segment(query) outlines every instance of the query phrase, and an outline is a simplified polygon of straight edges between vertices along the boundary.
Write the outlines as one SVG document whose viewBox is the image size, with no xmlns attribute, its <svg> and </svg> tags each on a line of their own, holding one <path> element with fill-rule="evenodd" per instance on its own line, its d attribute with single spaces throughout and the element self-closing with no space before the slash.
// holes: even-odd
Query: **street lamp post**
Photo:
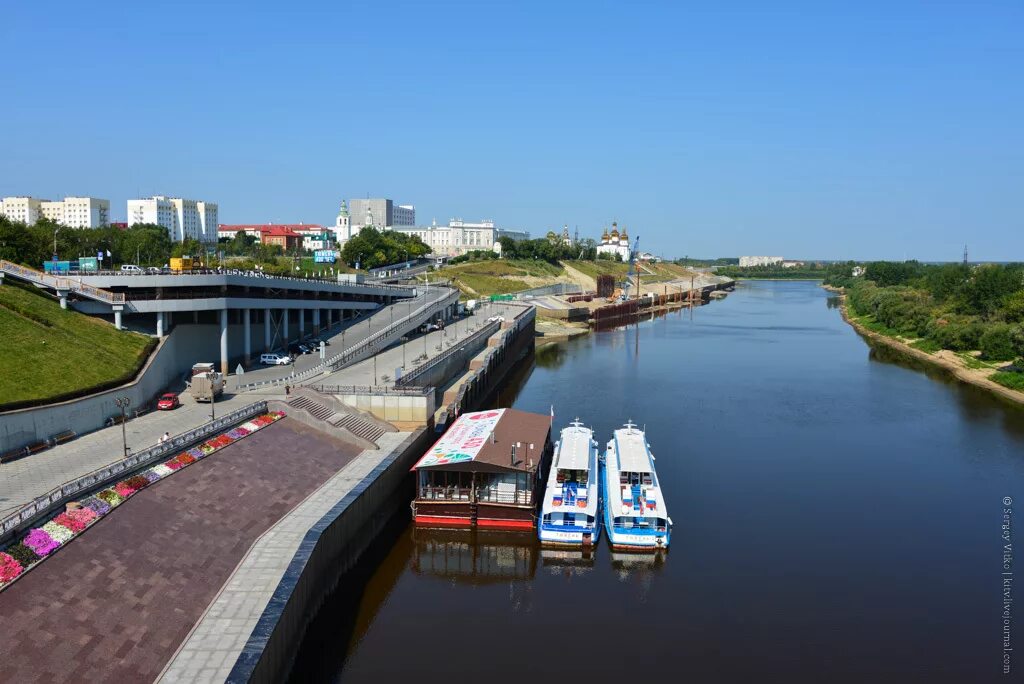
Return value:
<svg viewBox="0 0 1024 684">
<path fill-rule="evenodd" d="M 126 459 L 129 454 L 126 439 L 126 411 L 131 402 L 129 397 L 117 397 L 115 400 L 115 404 L 120 408 L 122 417 L 122 423 L 123 455 Z"/>
</svg>

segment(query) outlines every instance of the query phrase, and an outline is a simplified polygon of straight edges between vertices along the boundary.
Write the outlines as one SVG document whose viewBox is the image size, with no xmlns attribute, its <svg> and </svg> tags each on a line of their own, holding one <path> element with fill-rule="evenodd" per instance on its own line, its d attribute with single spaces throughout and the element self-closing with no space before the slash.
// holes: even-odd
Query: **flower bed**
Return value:
<svg viewBox="0 0 1024 684">
<path fill-rule="evenodd" d="M 40 527 L 31 529 L 19 541 L 0 551 L 0 592 L 30 569 L 97 522 L 126 500 L 144 488 L 266 426 L 285 416 L 284 412 L 277 411 L 262 415 L 150 468 L 78 501 L 80 508 L 73 508 L 61 513 Z"/>
</svg>

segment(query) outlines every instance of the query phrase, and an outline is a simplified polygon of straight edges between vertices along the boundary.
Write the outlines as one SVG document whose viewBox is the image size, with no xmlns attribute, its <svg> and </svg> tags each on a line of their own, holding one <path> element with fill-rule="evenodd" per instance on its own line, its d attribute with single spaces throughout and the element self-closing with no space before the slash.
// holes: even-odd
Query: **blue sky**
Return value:
<svg viewBox="0 0 1024 684">
<path fill-rule="evenodd" d="M 2 15 L 5 105 L 0 110 L 0 196 L 87 194 L 111 199 L 113 216 L 123 218 L 128 197 L 161 193 L 218 201 L 222 222 L 331 222 L 342 197 L 385 196 L 417 206 L 418 221 L 489 218 L 539 235 L 564 223 L 590 237 L 614 219 L 641 237 L 641 248 L 671 256 L 782 255 L 795 258 L 883 258 L 958 259 L 966 242 L 977 259 L 1024 261 L 1024 4 L 1018 2 L 739 3 L 383 3 L 9 3 Z"/>
</svg>

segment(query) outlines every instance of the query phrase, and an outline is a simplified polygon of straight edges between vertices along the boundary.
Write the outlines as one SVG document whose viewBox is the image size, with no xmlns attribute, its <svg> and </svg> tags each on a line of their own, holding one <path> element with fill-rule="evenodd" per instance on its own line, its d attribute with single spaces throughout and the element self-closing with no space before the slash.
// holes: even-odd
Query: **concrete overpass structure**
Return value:
<svg viewBox="0 0 1024 684">
<path fill-rule="evenodd" d="M 228 374 L 228 335 L 230 326 L 241 326 L 244 337 L 244 364 L 249 366 L 254 353 L 286 349 L 290 342 L 329 328 L 336 324 L 394 303 L 417 298 L 417 289 L 377 282 L 355 283 L 323 279 L 311 279 L 228 273 L 130 275 L 111 274 L 55 276 L 3 261 L 0 265 L 0 276 L 9 275 L 55 292 L 65 309 L 70 301 L 72 308 L 87 314 L 111 317 L 118 330 L 131 323 L 133 327 L 163 338 L 175 323 L 205 323 L 219 325 L 221 372 Z M 253 325 L 258 335 L 262 327 L 262 344 L 253 345 Z"/>
</svg>

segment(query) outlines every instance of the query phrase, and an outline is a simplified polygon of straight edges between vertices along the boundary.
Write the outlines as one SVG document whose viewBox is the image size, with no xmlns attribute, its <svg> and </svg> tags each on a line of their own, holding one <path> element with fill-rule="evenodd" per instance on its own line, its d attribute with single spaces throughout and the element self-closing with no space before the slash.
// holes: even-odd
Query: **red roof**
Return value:
<svg viewBox="0 0 1024 684">
<path fill-rule="evenodd" d="M 221 224 L 217 227 L 219 231 L 229 231 L 233 233 L 240 231 L 259 231 L 261 235 L 284 236 L 292 236 L 299 237 L 297 230 L 323 232 L 324 227 L 317 224 Z"/>
</svg>

